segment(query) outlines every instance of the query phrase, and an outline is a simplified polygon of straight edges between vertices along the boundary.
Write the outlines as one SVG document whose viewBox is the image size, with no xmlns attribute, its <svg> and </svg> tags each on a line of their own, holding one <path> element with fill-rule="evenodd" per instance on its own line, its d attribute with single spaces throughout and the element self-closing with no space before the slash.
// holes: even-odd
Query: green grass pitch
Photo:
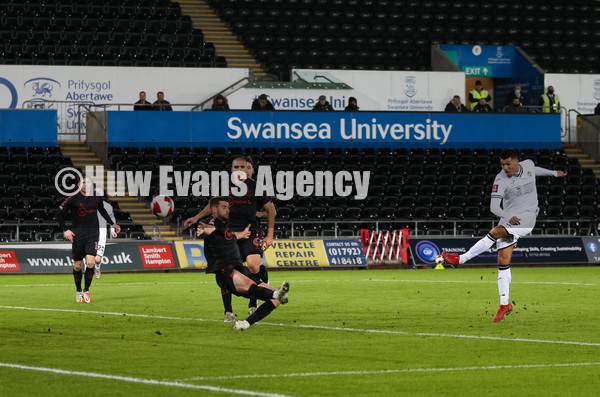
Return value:
<svg viewBox="0 0 600 397">
<path fill-rule="evenodd" d="M 224 323 L 220 295 L 213 276 L 200 273 L 107 274 L 92 283 L 92 304 L 77 304 L 71 275 L 0 276 L 0 396 L 128 396 L 503 396 L 597 396 L 600 389 L 600 267 L 528 268 L 513 267 L 511 293 L 515 310 L 500 323 L 491 322 L 498 306 L 496 268 L 438 270 L 369 270 L 270 272 L 273 286 L 288 278 L 291 284 L 290 303 L 275 310 L 268 318 L 244 332 L 237 332 Z M 247 300 L 234 298 L 234 307 L 239 317 L 245 318 Z"/>
</svg>

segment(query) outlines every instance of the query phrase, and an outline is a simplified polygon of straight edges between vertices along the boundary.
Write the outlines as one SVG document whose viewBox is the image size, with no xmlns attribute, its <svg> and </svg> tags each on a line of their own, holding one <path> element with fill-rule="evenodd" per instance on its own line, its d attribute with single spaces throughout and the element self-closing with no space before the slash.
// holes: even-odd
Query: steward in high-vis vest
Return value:
<svg viewBox="0 0 600 397">
<path fill-rule="evenodd" d="M 475 83 L 475 89 L 469 92 L 469 100 L 471 112 L 479 102 L 480 99 L 484 99 L 488 102 L 490 102 L 491 98 L 487 90 L 482 89 L 482 83 L 478 79 Z"/>
<path fill-rule="evenodd" d="M 539 105 L 542 106 L 542 113 L 560 113 L 560 104 L 558 95 L 554 94 L 554 90 L 553 86 L 548 86 L 547 93 L 541 95 L 540 101 Z"/>
</svg>

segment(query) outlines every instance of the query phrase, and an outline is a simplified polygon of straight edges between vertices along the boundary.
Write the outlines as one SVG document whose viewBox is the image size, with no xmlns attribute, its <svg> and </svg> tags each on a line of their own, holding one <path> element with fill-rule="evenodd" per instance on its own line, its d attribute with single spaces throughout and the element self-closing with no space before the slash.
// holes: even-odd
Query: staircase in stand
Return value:
<svg viewBox="0 0 600 397">
<path fill-rule="evenodd" d="M 249 50 L 245 48 L 241 41 L 231 32 L 226 24 L 220 19 L 215 10 L 209 7 L 208 2 L 203 0 L 178 0 L 183 14 L 190 16 L 194 28 L 201 29 L 204 36 L 205 42 L 209 42 L 214 44 L 217 56 L 222 56 L 226 58 L 228 67 L 239 68 L 249 68 L 254 76 L 258 80 L 274 80 L 274 76 L 268 74 L 261 64 L 255 60 Z"/>
<path fill-rule="evenodd" d="M 600 178 L 600 163 L 591 158 L 591 156 L 585 153 L 573 143 L 563 143 L 563 149 L 568 157 L 577 159 L 583 168 L 591 168 L 596 178 Z"/>
<path fill-rule="evenodd" d="M 159 237 L 164 240 L 181 240 L 182 238 L 177 236 L 174 230 L 160 218 L 157 218 L 149 209 L 147 203 L 141 201 L 136 197 L 130 197 L 126 195 L 110 197 L 110 201 L 118 203 L 119 211 L 129 213 L 133 222 L 143 227 L 145 235 L 150 238 Z M 63 156 L 70 158 L 74 166 L 84 171 L 86 166 L 103 166 L 101 160 L 84 142 L 72 141 L 61 141 L 59 144 Z M 117 192 L 122 189 L 126 192 L 126 187 L 116 181 L 114 188 Z M 103 174 L 105 190 L 108 188 L 107 179 L 107 171 L 106 167 Z M 117 222 L 121 221 L 117 218 Z"/>
</svg>

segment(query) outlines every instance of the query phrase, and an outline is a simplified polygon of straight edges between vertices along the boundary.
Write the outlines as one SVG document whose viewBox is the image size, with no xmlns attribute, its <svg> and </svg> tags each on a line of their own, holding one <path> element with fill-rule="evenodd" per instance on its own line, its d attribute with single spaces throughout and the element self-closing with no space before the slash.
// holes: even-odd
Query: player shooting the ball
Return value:
<svg viewBox="0 0 600 397">
<path fill-rule="evenodd" d="M 518 153 L 515 149 L 504 149 L 500 155 L 500 162 L 502 170 L 496 177 L 492 189 L 490 207 L 491 212 L 500 218 L 499 223 L 483 238 L 474 245 L 465 253 L 461 255 L 443 252 L 442 256 L 447 263 L 458 266 L 486 251 L 496 244 L 498 256 L 498 287 L 500 298 L 500 307 L 493 321 L 498 322 L 513 309 L 509 299 L 509 289 L 511 281 L 511 273 L 510 266 L 513 250 L 519 238 L 528 235 L 535 227 L 537 215 L 539 211 L 536 183 L 536 176 L 546 176 L 563 177 L 567 174 L 563 171 L 554 171 L 538 167 L 530 160 L 520 161 Z"/>
<path fill-rule="evenodd" d="M 285 280 L 278 290 L 265 283 L 258 284 L 245 275 L 247 271 L 243 265 L 237 241 L 247 239 L 251 236 L 250 223 L 243 231 L 233 232 L 228 228 L 229 213 L 229 197 L 215 197 L 210 200 L 209 205 L 212 217 L 208 224 L 198 223 L 197 235 L 204 238 L 205 257 L 207 258 L 207 273 L 215 273 L 217 285 L 223 290 L 238 296 L 257 299 L 266 301 L 243 321 L 235 320 L 233 328 L 242 331 L 247 329 L 253 324 L 267 316 L 277 307 L 288 302 L 289 283 Z"/>
<path fill-rule="evenodd" d="M 247 185 L 246 195 L 239 197 L 230 193 L 229 197 L 230 211 L 230 228 L 234 231 L 242 231 L 249 223 L 251 235 L 248 239 L 238 240 L 239 249 L 244 263 L 249 270 L 249 275 L 257 284 L 261 282 L 268 283 L 268 272 L 262 260 L 262 252 L 272 245 L 274 237 L 274 226 L 276 214 L 276 210 L 272 200 L 266 195 L 256 197 L 256 182 L 252 178 L 254 171 L 252 158 L 240 156 L 234 159 L 231 166 L 231 173 L 242 171 L 246 173 L 247 178 L 243 182 Z M 237 318 L 233 312 L 231 295 L 223 289 L 221 293 L 225 313 L 224 322 L 234 322 Z M 210 214 L 211 210 L 208 205 L 195 216 L 188 219 L 184 222 L 184 228 L 187 228 Z M 264 217 L 268 220 L 266 237 L 260 227 L 258 217 Z M 248 305 L 248 313 L 252 314 L 257 308 L 257 301 L 251 298 Z"/>
</svg>

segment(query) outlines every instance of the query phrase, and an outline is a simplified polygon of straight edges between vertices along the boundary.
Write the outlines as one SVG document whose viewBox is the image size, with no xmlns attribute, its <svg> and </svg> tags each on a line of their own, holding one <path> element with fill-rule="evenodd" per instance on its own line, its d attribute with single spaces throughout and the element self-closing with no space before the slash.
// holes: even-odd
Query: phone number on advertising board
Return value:
<svg viewBox="0 0 600 397">
<path fill-rule="evenodd" d="M 359 256 L 362 254 L 361 250 L 357 247 L 340 248 L 332 247 L 331 248 L 327 248 L 329 254 L 332 255 L 352 255 Z"/>
<path fill-rule="evenodd" d="M 335 257 L 330 259 L 330 263 L 333 265 L 361 265 L 365 264 L 363 258 L 359 257 L 355 257 L 347 258 L 346 257 L 336 258 Z"/>
</svg>

